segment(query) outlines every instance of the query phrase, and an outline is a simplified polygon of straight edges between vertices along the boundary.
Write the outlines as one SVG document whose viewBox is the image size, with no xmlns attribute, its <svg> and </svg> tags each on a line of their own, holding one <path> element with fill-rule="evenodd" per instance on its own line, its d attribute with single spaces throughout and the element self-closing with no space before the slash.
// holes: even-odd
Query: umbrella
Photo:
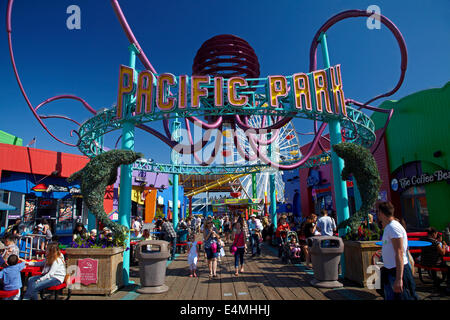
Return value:
<svg viewBox="0 0 450 320">
<path fill-rule="evenodd" d="M 1 201 L 0 202 L 0 210 L 16 210 L 16 207 L 13 206 L 8 204 Z"/>
</svg>

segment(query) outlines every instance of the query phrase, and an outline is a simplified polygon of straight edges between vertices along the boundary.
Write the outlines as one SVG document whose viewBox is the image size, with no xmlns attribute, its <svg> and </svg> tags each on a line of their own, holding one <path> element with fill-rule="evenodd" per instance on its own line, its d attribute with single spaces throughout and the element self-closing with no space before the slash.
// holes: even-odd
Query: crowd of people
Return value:
<svg viewBox="0 0 450 320">
<path fill-rule="evenodd" d="M 155 229 L 161 239 L 168 241 L 172 246 L 170 259 L 174 259 L 177 241 L 187 241 L 187 260 L 190 277 L 198 277 L 197 266 L 200 254 L 204 254 L 208 267 L 210 280 L 218 278 L 217 271 L 218 264 L 227 251 L 234 256 L 234 275 L 238 276 L 245 271 L 244 266 L 246 254 L 251 258 L 261 256 L 261 244 L 265 241 L 269 244 L 278 246 L 281 258 L 284 246 L 288 247 L 292 257 L 303 260 L 308 268 L 312 268 L 307 239 L 316 236 L 337 236 L 336 220 L 326 210 L 322 210 L 320 216 L 312 214 L 303 219 L 296 219 L 292 216 L 280 215 L 276 229 L 268 216 L 257 216 L 252 213 L 247 221 L 239 212 L 220 216 L 194 217 L 190 216 L 185 220 L 181 218 L 176 231 L 171 221 L 167 218 L 158 219 L 155 224 Z M 36 229 L 45 237 L 42 248 L 45 252 L 45 259 L 38 262 L 26 261 L 20 258 L 20 252 L 16 242 L 21 230 L 21 221 L 17 220 L 15 224 L 8 229 L 0 244 L 0 290 L 19 290 L 19 294 L 9 299 L 20 299 L 22 286 L 20 273 L 26 265 L 43 267 L 42 275 L 29 278 L 23 299 L 36 299 L 39 292 L 46 288 L 60 284 L 66 279 L 66 265 L 58 243 L 52 240 L 52 235 L 48 224 L 43 219 Z M 389 202 L 382 202 L 377 205 L 377 223 L 370 214 L 368 220 L 361 227 L 370 230 L 382 227 L 382 255 L 383 265 L 381 272 L 382 294 L 386 300 L 402 299 L 407 300 L 417 299 L 413 275 L 414 269 L 414 261 L 408 251 L 408 239 L 405 226 L 394 215 L 394 206 Z M 448 268 L 442 258 L 450 251 L 438 230 L 429 227 L 427 237 L 423 239 L 431 243 L 419 258 L 420 264 Z M 104 226 L 98 235 L 96 228 L 88 231 L 82 223 L 77 223 L 73 231 L 72 242 L 83 241 L 107 245 L 112 243 L 112 232 Z M 143 240 L 151 240 L 149 228 L 143 228 L 142 222 L 136 218 L 132 223 L 132 231 Z M 447 276 L 447 291 L 450 286 L 450 277 Z M 296 234 L 287 241 L 288 234 Z"/>
<path fill-rule="evenodd" d="M 0 242 L 0 290 L 11 291 L 18 290 L 17 294 L 5 299 L 12 300 L 19 300 L 22 294 L 22 279 L 21 272 L 27 265 L 30 266 L 42 267 L 41 275 L 30 277 L 27 282 L 27 289 L 23 296 L 23 300 L 37 300 L 39 292 L 52 286 L 60 285 L 65 281 L 66 273 L 66 266 L 64 258 L 60 250 L 58 242 L 51 242 L 46 245 L 45 254 L 45 259 L 40 261 L 27 261 L 21 258 L 16 242 L 17 235 L 9 234 L 4 237 L 3 242 Z"/>
<path fill-rule="evenodd" d="M 103 227 L 99 233 L 95 228 L 88 231 L 82 222 L 77 222 L 73 230 L 72 237 L 72 243 L 80 244 L 82 243 L 87 244 L 91 246 L 95 245 L 108 247 L 114 245 L 113 239 L 113 235 L 112 230 L 107 227 Z"/>
<path fill-rule="evenodd" d="M 310 260 L 305 239 L 311 236 L 320 235 L 333 235 L 336 231 L 336 222 L 324 209 L 321 218 L 317 219 L 315 214 L 302 221 L 295 221 L 291 217 L 281 216 L 278 222 L 278 227 L 274 231 L 274 226 L 267 216 L 257 216 L 252 213 L 247 221 L 240 213 L 204 217 L 200 216 L 189 216 L 186 220 L 181 219 L 178 224 L 178 232 L 176 232 L 171 221 L 167 218 L 159 218 L 155 223 L 155 229 L 159 234 L 159 238 L 171 243 L 171 260 L 175 255 L 176 242 L 187 241 L 189 276 L 197 277 L 197 263 L 200 250 L 196 235 L 200 235 L 204 246 L 204 254 L 208 264 L 209 276 L 212 280 L 217 277 L 217 264 L 225 254 L 225 250 L 228 246 L 230 253 L 234 254 L 235 264 L 235 275 L 244 272 L 244 261 L 245 253 L 249 253 L 253 257 L 261 257 L 261 244 L 265 241 L 272 242 L 272 237 L 276 236 L 273 240 L 277 242 L 281 249 L 281 243 L 287 231 L 296 231 L 301 239 L 298 243 L 294 240 L 291 244 L 292 250 L 298 258 L 301 252 L 303 252 L 309 266 Z M 180 238 L 186 233 L 186 239 Z"/>
</svg>

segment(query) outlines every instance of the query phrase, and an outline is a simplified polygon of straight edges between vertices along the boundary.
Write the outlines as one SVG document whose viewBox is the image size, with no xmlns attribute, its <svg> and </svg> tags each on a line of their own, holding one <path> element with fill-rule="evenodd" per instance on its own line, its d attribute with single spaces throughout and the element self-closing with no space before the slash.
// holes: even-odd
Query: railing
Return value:
<svg viewBox="0 0 450 320">
<path fill-rule="evenodd" d="M 19 255 L 24 255 L 24 259 L 31 260 L 34 256 L 39 259 L 45 257 L 42 248 L 42 244 L 45 243 L 45 235 L 33 234 L 29 235 L 25 235 L 20 237 L 18 241 Z M 24 250 L 21 250 L 23 246 Z M 36 246 L 32 245 L 36 244 Z"/>
</svg>

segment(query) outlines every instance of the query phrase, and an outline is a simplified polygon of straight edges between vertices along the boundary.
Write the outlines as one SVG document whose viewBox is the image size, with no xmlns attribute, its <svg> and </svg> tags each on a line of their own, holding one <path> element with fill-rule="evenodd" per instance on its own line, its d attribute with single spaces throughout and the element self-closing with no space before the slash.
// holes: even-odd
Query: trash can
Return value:
<svg viewBox="0 0 450 320">
<path fill-rule="evenodd" d="M 147 241 L 141 241 L 136 247 L 137 256 L 139 263 L 139 267 L 141 288 L 136 291 L 140 293 L 162 293 L 168 291 L 169 288 L 164 284 L 166 273 L 167 260 L 170 256 L 169 247 L 169 242 L 160 240 L 149 240 Z"/>
<path fill-rule="evenodd" d="M 311 280 L 311 284 L 318 287 L 331 288 L 343 287 L 342 283 L 338 282 L 340 257 L 344 250 L 344 245 L 342 240 L 340 237 L 328 236 L 316 236 L 307 239 L 310 255 L 311 253 L 311 259 L 313 266 L 315 279 Z"/>
</svg>

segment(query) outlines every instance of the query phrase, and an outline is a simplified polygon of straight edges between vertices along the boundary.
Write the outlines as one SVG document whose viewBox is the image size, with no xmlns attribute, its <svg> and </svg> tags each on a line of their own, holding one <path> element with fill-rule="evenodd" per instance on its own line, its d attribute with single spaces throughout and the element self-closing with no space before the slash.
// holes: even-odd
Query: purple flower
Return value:
<svg viewBox="0 0 450 320">
<path fill-rule="evenodd" d="M 106 248 L 106 245 L 103 245 L 102 248 Z"/>
</svg>

